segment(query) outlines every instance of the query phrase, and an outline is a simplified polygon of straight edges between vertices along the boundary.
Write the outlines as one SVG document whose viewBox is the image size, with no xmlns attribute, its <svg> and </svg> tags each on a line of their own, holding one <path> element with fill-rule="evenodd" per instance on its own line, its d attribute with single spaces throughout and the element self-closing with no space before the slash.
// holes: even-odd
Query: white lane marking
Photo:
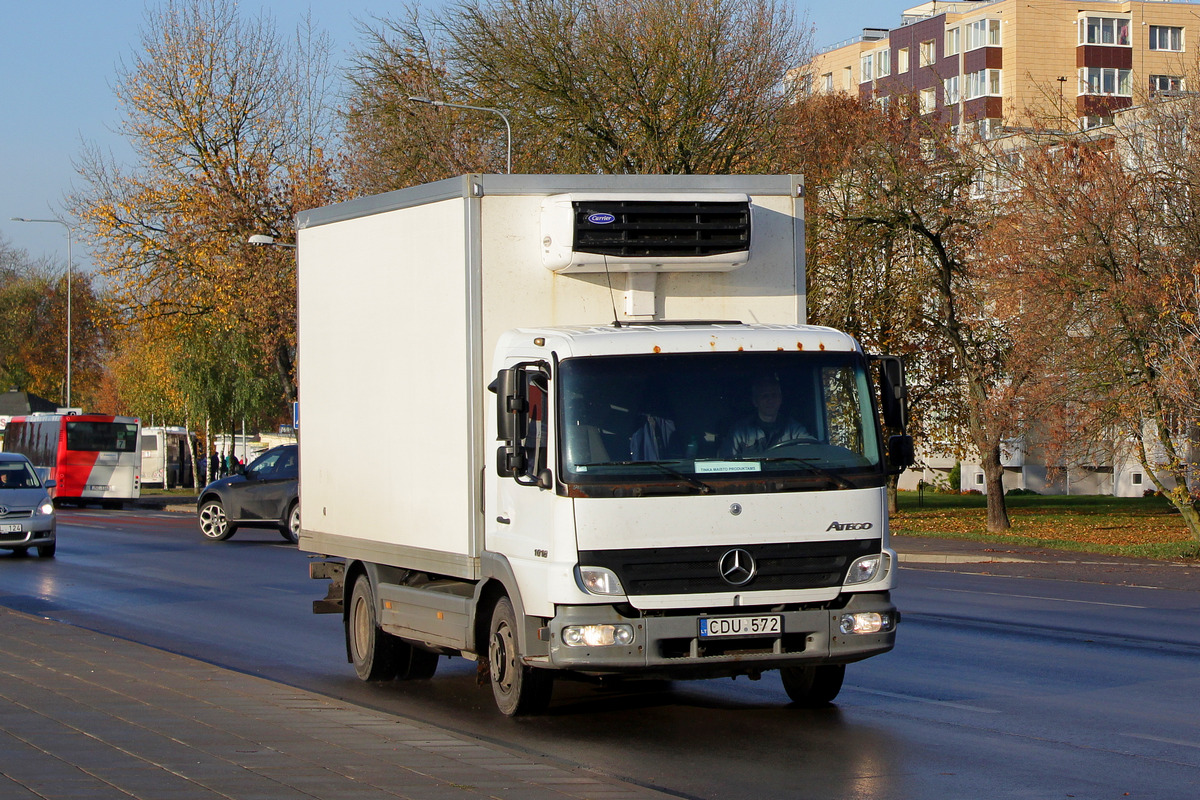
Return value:
<svg viewBox="0 0 1200 800">
<path fill-rule="evenodd" d="M 920 703 L 936 705 L 980 713 L 991 714 L 998 714 L 1003 712 L 993 709 L 988 709 L 955 702 L 935 700 L 928 698 L 884 691 L 867 689 L 859 687 L 851 687 L 853 691 L 863 692 L 867 694 Z"/>
<path fill-rule="evenodd" d="M 1001 592 L 985 592 L 973 590 L 953 589 L 938 588 L 933 591 L 938 591 L 1022 599 L 1028 599 L 1109 607 L 1145 610 L 1150 607 L 1139 605 L 1123 604 L 1039 596 L 1013 594 Z"/>
<path fill-rule="evenodd" d="M 1141 734 L 1129 733 L 1121 733 L 1122 736 L 1143 740 L 1192 748 L 1196 749 L 1200 749 L 1200 742 L 1193 742 Z"/>
</svg>

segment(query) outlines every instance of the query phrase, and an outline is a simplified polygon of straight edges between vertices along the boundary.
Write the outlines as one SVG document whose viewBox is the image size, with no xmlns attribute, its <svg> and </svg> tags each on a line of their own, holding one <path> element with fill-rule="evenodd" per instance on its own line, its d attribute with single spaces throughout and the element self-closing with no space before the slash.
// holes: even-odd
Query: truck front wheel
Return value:
<svg viewBox="0 0 1200 800">
<path fill-rule="evenodd" d="M 521 660 L 517 637 L 517 621 L 510 599 L 502 597 L 494 608 L 489 631 L 488 664 L 491 684 L 496 703 L 502 713 L 508 716 L 515 716 L 540 713 L 548 707 L 553 687 L 553 678 L 547 671 L 535 669 L 524 665 Z"/>
<path fill-rule="evenodd" d="M 819 708 L 829 705 L 839 693 L 843 683 L 845 672 L 845 664 L 801 667 L 785 667 L 780 670 L 783 686 L 789 697 L 796 705 L 806 708 Z"/>
<path fill-rule="evenodd" d="M 398 671 L 397 646 L 402 642 L 378 628 L 372 585 L 367 575 L 359 575 L 353 587 L 346 624 L 346 635 L 352 662 L 359 678 L 364 681 L 377 681 L 390 680 L 396 677 Z"/>
</svg>

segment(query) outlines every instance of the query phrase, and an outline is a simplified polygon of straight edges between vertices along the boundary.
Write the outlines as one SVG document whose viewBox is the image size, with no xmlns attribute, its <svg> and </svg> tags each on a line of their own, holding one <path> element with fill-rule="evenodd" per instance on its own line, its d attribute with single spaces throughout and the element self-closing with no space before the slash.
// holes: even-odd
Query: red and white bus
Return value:
<svg viewBox="0 0 1200 800">
<path fill-rule="evenodd" d="M 13 417 L 5 429 L 4 450 L 23 454 L 28 457 L 42 477 L 55 480 L 57 485 L 50 492 L 56 502 L 99 503 L 105 507 L 120 508 L 124 502 L 139 498 L 141 478 L 140 419 L 133 417 L 86 414 L 81 415 L 45 413 Z"/>
</svg>

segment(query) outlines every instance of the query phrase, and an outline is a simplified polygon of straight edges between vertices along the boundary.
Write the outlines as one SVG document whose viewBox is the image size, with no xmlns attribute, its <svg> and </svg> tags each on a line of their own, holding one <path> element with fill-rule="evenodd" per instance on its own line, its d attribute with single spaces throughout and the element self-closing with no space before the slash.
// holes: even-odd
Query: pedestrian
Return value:
<svg viewBox="0 0 1200 800">
<path fill-rule="evenodd" d="M 221 467 L 221 457 L 214 444 L 211 444 L 208 459 L 209 483 L 218 480 Z"/>
</svg>

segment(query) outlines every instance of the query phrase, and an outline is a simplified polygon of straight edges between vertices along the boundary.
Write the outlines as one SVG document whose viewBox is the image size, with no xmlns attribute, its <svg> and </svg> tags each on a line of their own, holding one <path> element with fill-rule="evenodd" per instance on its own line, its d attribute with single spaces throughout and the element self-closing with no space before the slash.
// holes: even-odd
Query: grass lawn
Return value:
<svg viewBox="0 0 1200 800">
<path fill-rule="evenodd" d="M 1200 544 L 1191 538 L 1179 515 L 1163 497 L 1121 498 L 1102 496 L 1009 496 L 1006 501 L 1012 528 L 1006 535 L 986 533 L 986 499 L 980 495 L 957 495 L 909 492 L 898 492 L 899 512 L 892 517 L 891 529 L 897 536 L 913 535 L 966 539 L 1015 545 L 1027 545 L 1086 552 L 1160 559 L 1200 559 Z"/>
</svg>

